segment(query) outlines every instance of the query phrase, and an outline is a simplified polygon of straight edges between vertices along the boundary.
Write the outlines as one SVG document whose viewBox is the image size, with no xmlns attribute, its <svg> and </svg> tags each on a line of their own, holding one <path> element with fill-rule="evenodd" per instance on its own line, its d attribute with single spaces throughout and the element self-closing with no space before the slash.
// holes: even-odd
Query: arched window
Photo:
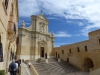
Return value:
<svg viewBox="0 0 100 75">
<path fill-rule="evenodd" d="M 7 10 L 8 5 L 8 1 L 10 0 L 5 0 L 5 6 Z"/>
<path fill-rule="evenodd" d="M 16 35 L 16 24 L 14 22 L 14 31 Z"/>
</svg>

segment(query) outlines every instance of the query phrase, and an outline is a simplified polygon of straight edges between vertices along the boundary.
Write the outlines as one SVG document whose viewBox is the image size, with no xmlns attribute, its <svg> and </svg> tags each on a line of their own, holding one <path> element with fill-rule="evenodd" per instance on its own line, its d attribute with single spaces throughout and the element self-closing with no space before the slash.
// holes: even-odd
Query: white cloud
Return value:
<svg viewBox="0 0 100 75">
<path fill-rule="evenodd" d="M 85 19 L 89 21 L 91 23 L 95 23 L 92 25 L 88 25 L 82 29 L 83 34 L 87 32 L 88 34 L 88 31 L 91 31 L 91 29 L 100 27 L 100 10 L 99 12 L 100 8 L 100 0 L 74 0 L 76 1 L 70 0 L 58 0 L 60 1 L 56 0 L 23 0 L 25 1 L 19 0 L 19 8 L 20 16 L 28 16 L 28 17 L 33 14 L 39 14 L 41 9 L 43 9 L 44 14 L 54 15 L 56 16 L 63 17 L 67 19 L 69 18 L 72 19 Z M 80 24 L 78 25 L 82 26 L 82 24 Z"/>
<path fill-rule="evenodd" d="M 81 36 L 81 34 L 75 34 L 72 36 Z"/>
<path fill-rule="evenodd" d="M 19 12 L 20 16 L 28 17 L 32 15 L 33 14 L 35 14 L 39 12 L 40 11 L 38 5 L 37 1 L 35 0 L 26 0 L 22 1 L 24 0 L 19 0 Z"/>
<path fill-rule="evenodd" d="M 83 26 L 84 25 L 81 21 L 79 24 L 79 26 Z"/>
<path fill-rule="evenodd" d="M 66 32 L 60 31 L 56 33 L 55 36 L 56 37 L 71 37 L 71 34 L 69 34 Z"/>
<path fill-rule="evenodd" d="M 86 36 L 88 36 L 88 34 L 91 30 L 92 32 L 92 28 L 93 29 L 97 28 L 95 29 L 100 28 L 100 24 L 96 24 L 94 25 L 88 25 L 84 28 L 81 30 L 82 34 Z"/>
<path fill-rule="evenodd" d="M 55 47 L 59 47 L 63 45 L 67 45 L 71 43 L 55 43 L 54 45 Z"/>
</svg>

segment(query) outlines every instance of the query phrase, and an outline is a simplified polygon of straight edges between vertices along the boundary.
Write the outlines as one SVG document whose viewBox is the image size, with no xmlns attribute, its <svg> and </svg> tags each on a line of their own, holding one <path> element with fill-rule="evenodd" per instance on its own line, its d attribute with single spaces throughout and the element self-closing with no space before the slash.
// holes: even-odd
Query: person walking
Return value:
<svg viewBox="0 0 100 75">
<path fill-rule="evenodd" d="M 28 63 L 29 69 L 31 64 L 29 61 Z"/>
<path fill-rule="evenodd" d="M 16 66 L 14 58 L 11 63 L 9 65 L 9 70 L 8 70 L 10 73 L 10 75 L 16 75 Z"/>
<path fill-rule="evenodd" d="M 15 71 L 17 75 L 18 71 L 18 61 L 15 61 L 16 67 L 16 71 Z"/>
<path fill-rule="evenodd" d="M 21 61 L 21 59 L 19 59 L 18 62 L 18 67 L 20 67 Z"/>
<path fill-rule="evenodd" d="M 18 65 L 18 71 L 17 71 L 19 74 L 19 71 L 21 63 L 21 59 L 20 59 L 17 61 Z"/>
</svg>

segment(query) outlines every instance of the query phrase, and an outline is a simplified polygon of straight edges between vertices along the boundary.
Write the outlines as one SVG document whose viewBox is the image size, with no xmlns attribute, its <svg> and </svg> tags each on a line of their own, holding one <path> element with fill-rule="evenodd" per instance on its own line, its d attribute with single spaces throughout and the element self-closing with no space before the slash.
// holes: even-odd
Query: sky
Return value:
<svg viewBox="0 0 100 75">
<path fill-rule="evenodd" d="M 55 47 L 59 47 L 57 46 L 72 44 L 86 40 L 88 40 L 88 33 L 95 30 L 100 29 L 100 0 L 26 0 L 22 1 L 24 0 L 19 0 L 19 21 L 18 26 L 20 29 L 21 23 L 24 20 L 26 24 L 26 28 L 27 27 L 30 25 L 31 21 L 30 16 L 33 15 L 37 15 L 41 14 L 41 10 L 42 10 L 44 15 L 49 21 L 49 32 L 52 32 L 53 30 L 55 37 Z"/>
</svg>

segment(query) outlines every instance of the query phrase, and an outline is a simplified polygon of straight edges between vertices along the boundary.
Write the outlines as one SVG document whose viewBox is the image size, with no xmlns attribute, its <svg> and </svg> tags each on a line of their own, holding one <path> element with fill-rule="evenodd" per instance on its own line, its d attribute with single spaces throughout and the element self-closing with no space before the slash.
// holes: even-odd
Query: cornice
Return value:
<svg viewBox="0 0 100 75">
<path fill-rule="evenodd" d="M 25 28 L 20 28 L 18 29 L 22 31 L 23 30 L 30 32 L 31 34 L 32 32 L 35 33 L 47 36 L 51 37 L 50 34 L 46 34 L 33 30 L 29 30 Z"/>
</svg>

